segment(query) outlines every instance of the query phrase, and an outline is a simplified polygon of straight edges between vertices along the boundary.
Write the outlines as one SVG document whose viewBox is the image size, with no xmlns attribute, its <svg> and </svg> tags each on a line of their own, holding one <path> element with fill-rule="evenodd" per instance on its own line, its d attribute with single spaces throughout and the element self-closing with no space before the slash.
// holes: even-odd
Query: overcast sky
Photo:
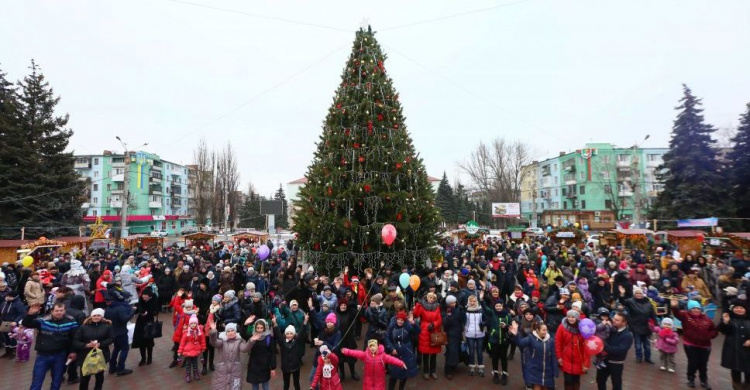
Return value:
<svg viewBox="0 0 750 390">
<path fill-rule="evenodd" d="M 627 147 L 651 134 L 644 147 L 667 147 L 682 82 L 703 99 L 707 121 L 719 127 L 734 125 L 750 98 L 750 0 L 696 1 L 567 1 L 563 0 L 489 1 L 247 1 L 233 0 L 65 1 L 3 0 L 0 9 L 0 67 L 13 80 L 24 77 L 31 58 L 35 58 L 61 100 L 60 113 L 70 112 L 70 126 L 75 132 L 69 147 L 79 154 L 121 149 L 114 136 L 118 134 L 133 147 L 148 141 L 147 150 L 177 163 L 191 164 L 193 150 L 202 136 L 218 149 L 230 141 L 239 152 L 243 191 L 251 181 L 263 194 L 271 194 L 279 185 L 304 176 L 357 29 L 367 19 L 389 57 L 385 65 L 399 92 L 415 147 L 420 151 L 430 175 L 458 178 L 457 162 L 466 159 L 479 142 L 501 136 L 533 143 L 538 159 L 581 148 L 585 142 L 610 142 Z"/>
</svg>

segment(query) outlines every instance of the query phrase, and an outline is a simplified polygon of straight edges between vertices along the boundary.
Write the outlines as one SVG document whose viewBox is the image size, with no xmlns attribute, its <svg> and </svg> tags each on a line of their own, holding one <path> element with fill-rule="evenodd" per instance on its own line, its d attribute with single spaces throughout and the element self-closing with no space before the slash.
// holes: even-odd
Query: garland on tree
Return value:
<svg viewBox="0 0 750 390">
<path fill-rule="evenodd" d="M 432 257 L 440 218 L 434 200 L 434 195 L 422 160 L 416 152 L 406 128 L 398 94 L 395 90 L 384 66 L 386 58 L 369 28 L 357 31 L 351 55 L 343 72 L 341 83 L 333 98 L 313 160 L 306 173 L 307 183 L 301 190 L 299 200 L 295 202 L 296 211 L 294 228 L 305 260 L 325 270 L 340 269 L 345 265 L 360 268 L 423 263 Z M 389 247 L 381 239 L 381 229 L 387 224 L 393 224 L 397 230 L 397 239 Z"/>
</svg>

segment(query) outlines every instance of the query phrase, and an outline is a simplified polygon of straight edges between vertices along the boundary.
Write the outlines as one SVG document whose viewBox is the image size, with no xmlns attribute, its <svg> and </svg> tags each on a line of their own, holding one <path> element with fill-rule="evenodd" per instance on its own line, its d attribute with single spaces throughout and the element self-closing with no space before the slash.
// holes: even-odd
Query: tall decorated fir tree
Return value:
<svg viewBox="0 0 750 390">
<path fill-rule="evenodd" d="M 385 63 L 386 57 L 375 38 L 375 34 L 368 28 L 357 31 L 351 54 L 323 125 L 323 131 L 311 164 L 306 174 L 307 183 L 300 191 L 299 200 L 295 202 L 294 230 L 297 234 L 299 244 L 305 251 L 305 260 L 324 270 L 335 270 L 347 265 L 360 268 L 388 265 L 421 263 L 429 259 L 436 241 L 436 233 L 440 218 L 434 203 L 434 195 L 422 160 L 416 152 L 406 127 L 399 96 L 386 72 Z M 381 238 L 381 230 L 385 224 L 395 225 L 398 236 L 392 245 L 386 245 Z"/>
<path fill-rule="evenodd" d="M 716 157 L 715 142 L 710 136 L 715 129 L 704 121 L 701 99 L 695 97 L 687 86 L 683 85 L 684 95 L 676 109 L 680 110 L 674 122 L 669 151 L 663 156 L 664 162 L 659 168 L 658 179 L 664 183 L 664 190 L 659 194 L 653 212 L 657 218 L 675 219 L 702 218 L 715 216 L 725 208 L 726 197 L 721 196 L 720 185 L 719 167 Z"/>
</svg>

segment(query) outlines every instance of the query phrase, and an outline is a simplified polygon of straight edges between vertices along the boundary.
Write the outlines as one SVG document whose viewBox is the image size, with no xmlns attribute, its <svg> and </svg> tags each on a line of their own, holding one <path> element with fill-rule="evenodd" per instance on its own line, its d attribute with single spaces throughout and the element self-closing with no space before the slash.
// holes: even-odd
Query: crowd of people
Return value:
<svg viewBox="0 0 750 390">
<path fill-rule="evenodd" d="M 152 364 L 155 343 L 168 343 L 155 319 L 159 313 L 171 313 L 173 358 L 168 367 L 184 369 L 187 384 L 209 375 L 214 389 L 240 389 L 244 381 L 265 390 L 279 368 L 285 388 L 340 389 L 343 380 L 361 381 L 364 389 L 404 389 L 407 381 L 421 375 L 424 381 L 453 380 L 456 375 L 485 377 L 502 387 L 513 383 L 531 389 L 552 389 L 561 374 L 565 390 L 580 389 L 581 376 L 594 369 L 599 389 L 622 389 L 624 363 L 633 344 L 637 364 L 653 364 L 667 375 L 680 372 L 686 376 L 688 386 L 710 389 L 708 370 L 712 339 L 724 333 L 720 365 L 730 370 L 734 389 L 750 389 L 750 318 L 747 314 L 750 261 L 740 253 L 724 259 L 694 253 L 683 256 L 674 248 L 663 246 L 646 251 L 568 244 L 540 237 L 520 242 L 494 239 L 459 242 L 447 240 L 439 247 L 436 259 L 420 265 L 386 264 L 355 270 L 353 265 L 329 274 L 298 262 L 294 244 L 275 249 L 266 260 L 255 255 L 254 244 L 152 248 L 140 250 L 65 254 L 38 261 L 33 269 L 4 263 L 0 275 L 0 315 L 4 358 L 28 361 L 32 344 L 36 351 L 31 389 L 40 389 L 50 370 L 53 389 L 59 389 L 65 378 L 87 390 L 93 376 L 95 389 L 102 389 L 106 372 L 122 377 L 134 371 L 125 364 L 130 348 L 139 349 L 139 366 Z M 604 350 L 593 354 L 580 328 L 585 318 L 593 321 Z M 688 367 L 676 367 L 674 357 L 682 343 Z M 510 374 L 508 365 L 518 351 L 522 372 Z M 314 354 L 308 376 L 303 377 L 303 356 Z M 704 310 L 713 301 L 721 314 L 714 320 Z M 403 283 L 403 273 L 420 276 L 418 285 Z M 444 354 L 443 365 L 438 371 L 437 355 Z M 242 354 L 250 355 L 245 369 L 241 362 Z M 464 363 L 469 370 L 456 369 Z"/>
</svg>

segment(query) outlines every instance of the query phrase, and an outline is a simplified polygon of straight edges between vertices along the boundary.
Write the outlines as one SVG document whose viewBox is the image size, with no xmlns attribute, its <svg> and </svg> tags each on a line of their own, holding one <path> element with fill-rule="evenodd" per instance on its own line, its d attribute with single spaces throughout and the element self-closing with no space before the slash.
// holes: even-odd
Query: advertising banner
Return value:
<svg viewBox="0 0 750 390">
<path fill-rule="evenodd" d="M 520 203 L 492 203 L 492 218 L 519 218 L 521 213 L 520 212 Z"/>
</svg>

